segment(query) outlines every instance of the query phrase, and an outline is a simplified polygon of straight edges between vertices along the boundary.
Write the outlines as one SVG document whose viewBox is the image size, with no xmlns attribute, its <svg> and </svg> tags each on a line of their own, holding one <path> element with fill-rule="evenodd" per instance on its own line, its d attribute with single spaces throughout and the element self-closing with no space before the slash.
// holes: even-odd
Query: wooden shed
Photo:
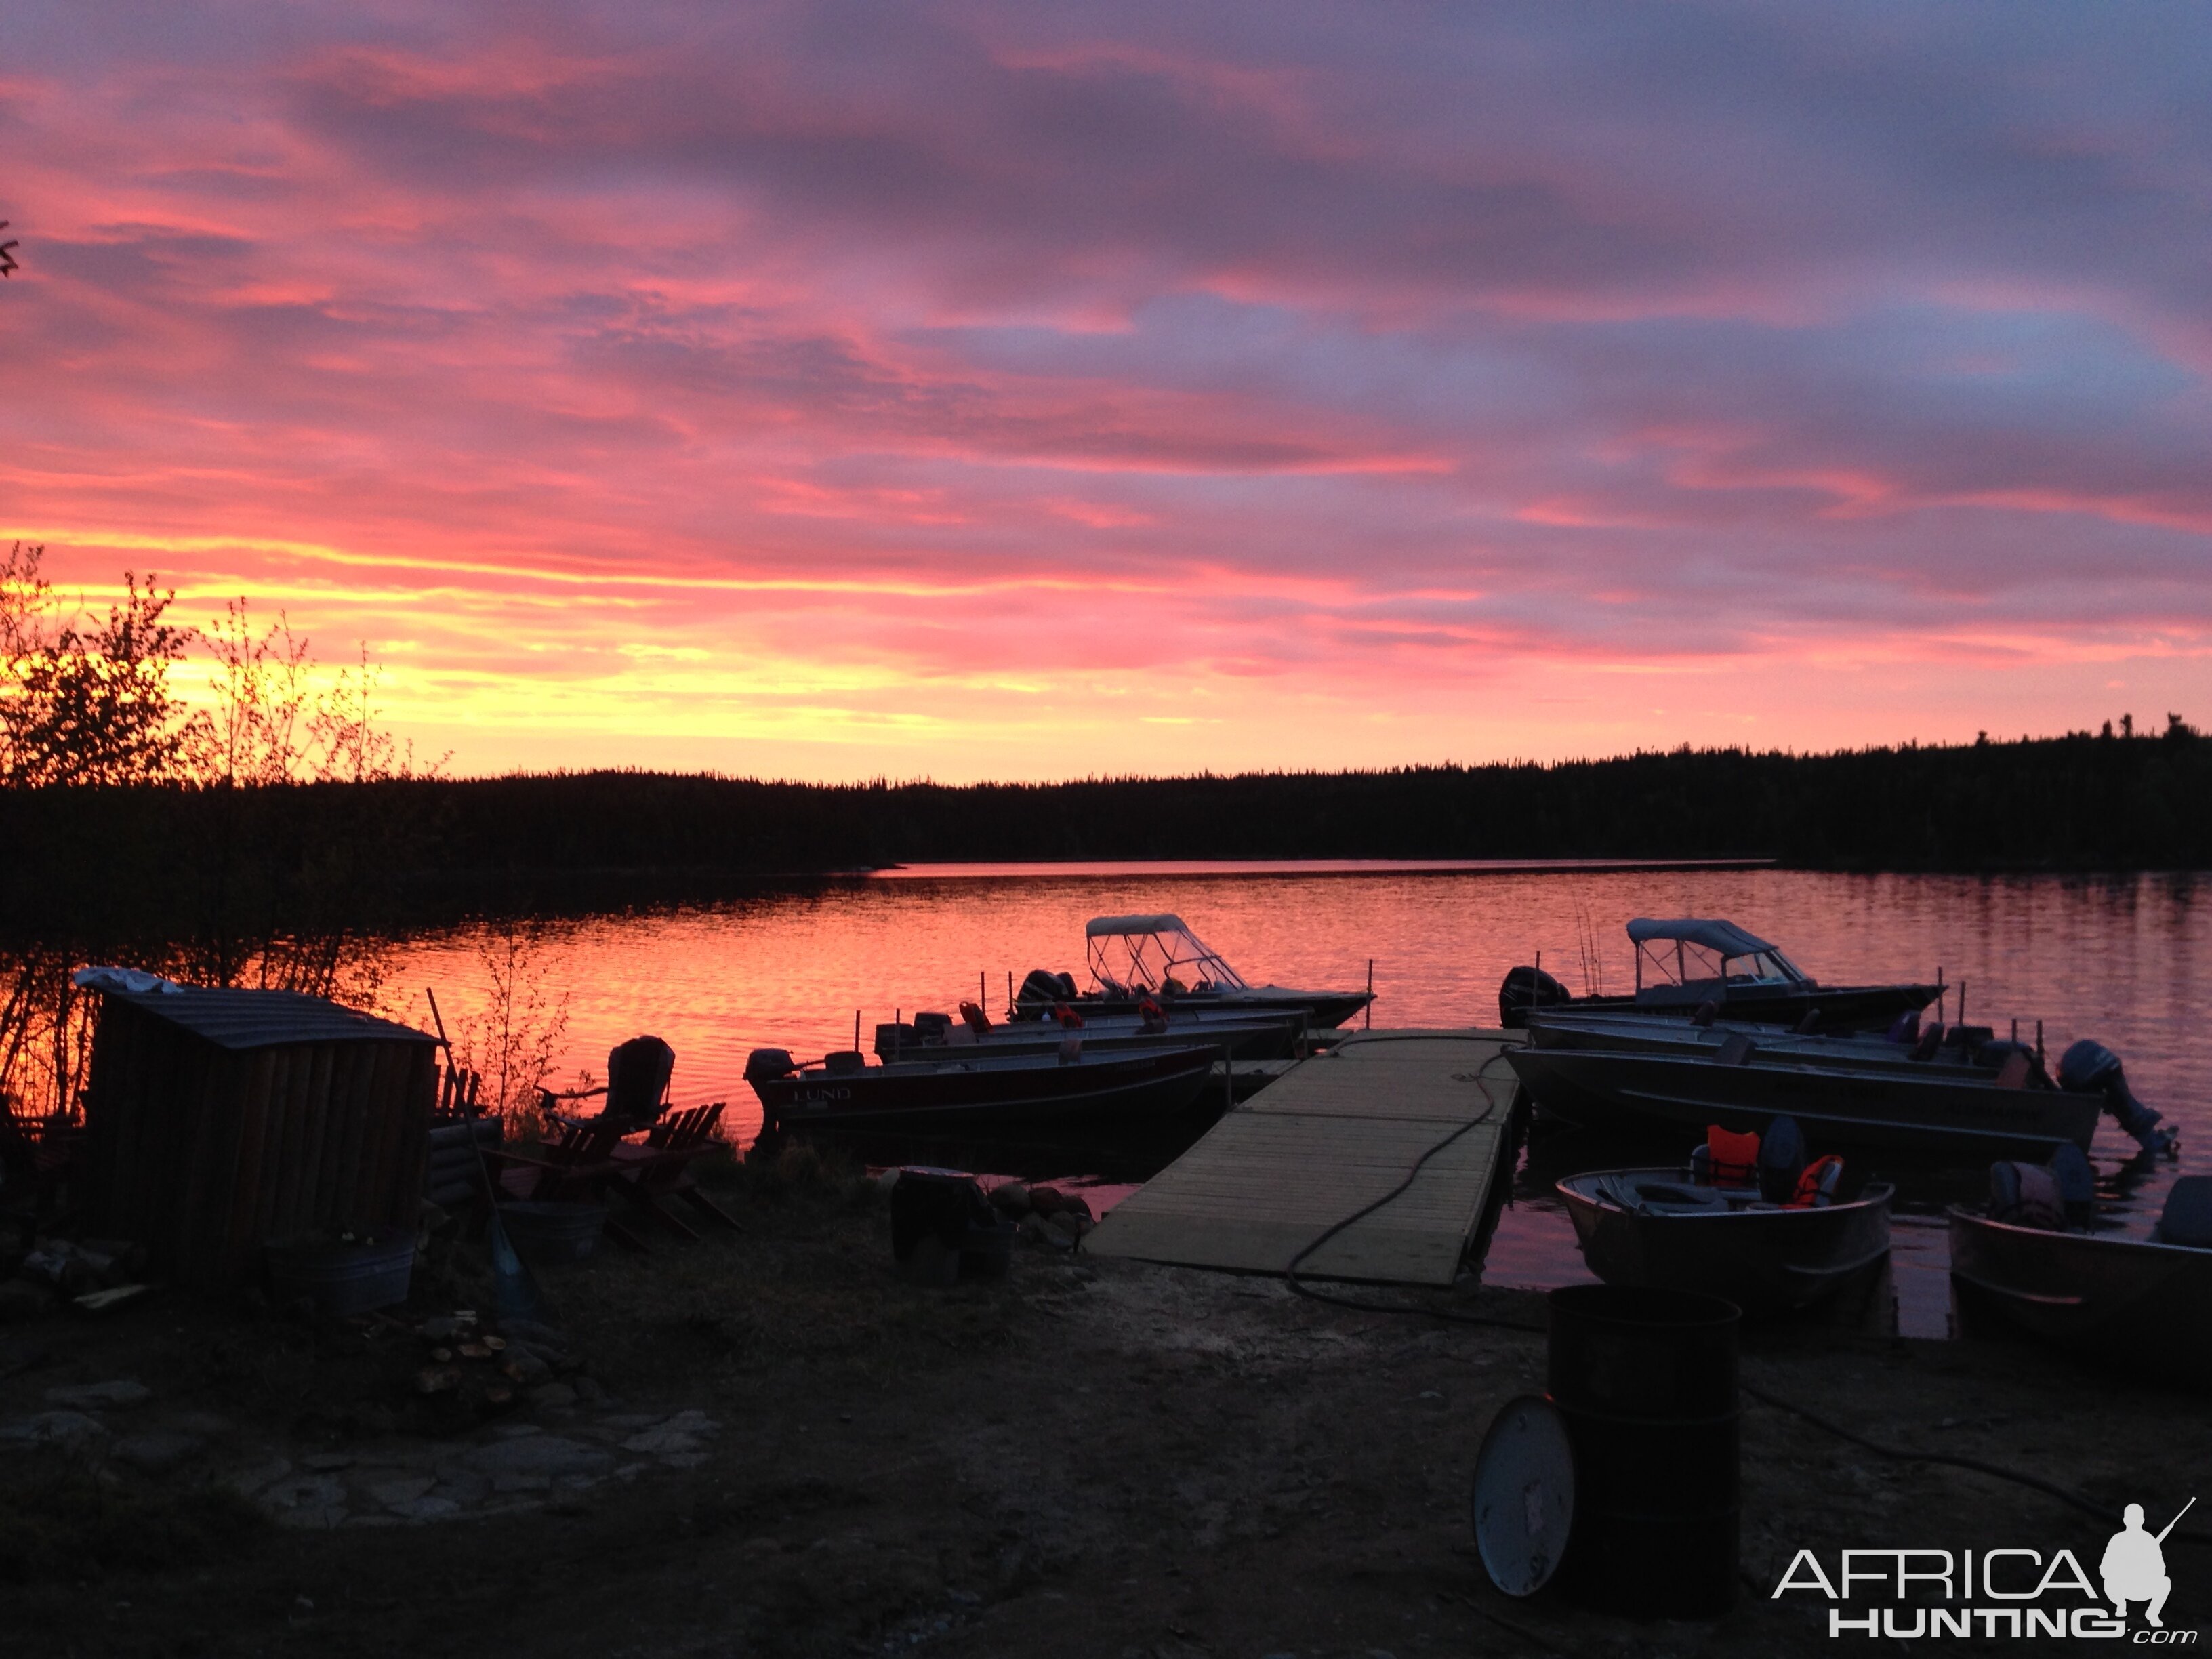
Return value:
<svg viewBox="0 0 2212 1659">
<path fill-rule="evenodd" d="M 253 1280 L 266 1241 L 316 1232 L 415 1224 L 421 1203 L 427 1134 L 435 1096 L 435 1041 L 424 1033 L 308 995 L 280 991 L 179 988 L 161 992 L 103 991 L 86 1097 L 88 1223 L 99 1233 L 144 1243 L 152 1274 L 210 1289 Z"/>
</svg>

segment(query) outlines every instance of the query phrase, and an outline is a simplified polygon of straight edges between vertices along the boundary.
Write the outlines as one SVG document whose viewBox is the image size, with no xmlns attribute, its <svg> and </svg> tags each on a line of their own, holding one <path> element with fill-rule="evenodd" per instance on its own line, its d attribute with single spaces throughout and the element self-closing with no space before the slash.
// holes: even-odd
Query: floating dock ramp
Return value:
<svg viewBox="0 0 2212 1659">
<path fill-rule="evenodd" d="M 1231 1112 L 1180 1159 L 1113 1209 L 1082 1243 L 1087 1254 L 1280 1275 L 1316 1237 L 1397 1187 L 1426 1152 L 1456 1135 L 1429 1158 L 1407 1191 L 1332 1237 L 1299 1265 L 1300 1276 L 1431 1286 L 1452 1284 L 1503 1172 L 1515 1078 L 1501 1055 L 1522 1034 L 1484 1030 L 1357 1032 L 1329 1052 L 1297 1064 Z"/>
</svg>

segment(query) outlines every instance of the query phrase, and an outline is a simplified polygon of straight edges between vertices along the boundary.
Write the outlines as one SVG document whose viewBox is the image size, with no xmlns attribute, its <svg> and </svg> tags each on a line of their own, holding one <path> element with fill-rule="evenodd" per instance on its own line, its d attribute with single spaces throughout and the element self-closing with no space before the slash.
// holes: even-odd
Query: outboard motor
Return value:
<svg viewBox="0 0 2212 1659">
<path fill-rule="evenodd" d="M 1566 988 L 1553 976 L 1533 966 L 1522 965 L 1510 969 L 1501 984 L 1498 1000 L 1502 1027 L 1518 1030 L 1526 1026 L 1526 1015 L 1530 1009 L 1562 1005 L 1571 1000 Z"/>
<path fill-rule="evenodd" d="M 769 1080 L 792 1076 L 797 1069 L 788 1052 L 781 1049 L 764 1048 L 751 1051 L 746 1061 L 744 1075 L 746 1081 Z"/>
<path fill-rule="evenodd" d="M 1023 1017 L 1037 1018 L 1054 1003 L 1072 998 L 1073 994 L 1072 976 L 1058 975 L 1049 970 L 1037 969 L 1030 971 L 1022 982 L 1015 998 Z M 1062 981 L 1067 979 L 1068 988 L 1063 990 Z"/>
<path fill-rule="evenodd" d="M 2146 1152 L 2155 1153 L 2171 1151 L 2175 1142 L 2173 1133 L 2157 1128 L 2162 1115 L 2142 1103 L 2127 1086 L 2120 1059 L 2108 1048 L 2091 1040 L 2082 1039 L 2071 1045 L 2061 1058 L 2058 1071 L 2059 1087 L 2069 1092 L 2104 1095 L 2106 1109 Z"/>
</svg>

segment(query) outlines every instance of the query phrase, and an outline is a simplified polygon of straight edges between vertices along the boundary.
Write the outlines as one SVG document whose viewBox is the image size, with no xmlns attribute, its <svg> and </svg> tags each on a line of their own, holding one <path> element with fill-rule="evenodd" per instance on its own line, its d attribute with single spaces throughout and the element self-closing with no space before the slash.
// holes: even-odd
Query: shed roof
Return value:
<svg viewBox="0 0 2212 1659">
<path fill-rule="evenodd" d="M 106 990 L 101 994 L 110 1001 L 125 1004 L 226 1049 L 242 1050 L 297 1044 L 361 1041 L 435 1042 L 436 1039 L 413 1028 L 351 1009 L 322 998 L 281 990 L 181 987 L 169 993 Z"/>
<path fill-rule="evenodd" d="M 1637 918 L 1627 922 L 1627 931 L 1632 941 L 1639 945 L 1650 939 L 1677 939 L 1704 946 L 1729 957 L 1775 951 L 1776 947 L 1725 920 L 1687 918 L 1665 919 Z"/>
</svg>

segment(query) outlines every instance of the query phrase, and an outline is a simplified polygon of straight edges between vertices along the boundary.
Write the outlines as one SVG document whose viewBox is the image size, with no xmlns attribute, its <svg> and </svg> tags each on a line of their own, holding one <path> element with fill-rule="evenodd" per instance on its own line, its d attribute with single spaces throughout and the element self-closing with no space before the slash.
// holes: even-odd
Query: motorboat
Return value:
<svg viewBox="0 0 2212 1659">
<path fill-rule="evenodd" d="M 2040 1051 L 2011 1039 L 2000 1040 L 1993 1027 L 1922 1023 L 1917 1012 L 1902 1015 L 1886 1033 L 1844 1035 L 1797 1032 L 1749 1022 L 1700 1017 L 1687 1020 L 1664 1014 L 1571 1006 L 1531 1010 L 1528 1017 L 1528 1042 L 1535 1048 L 1668 1053 L 1692 1056 L 1717 1054 L 1725 1048 L 1747 1043 L 1760 1054 L 1794 1058 L 1806 1064 L 1996 1073 L 2010 1064 L 2027 1085 L 2051 1087 Z"/>
<path fill-rule="evenodd" d="M 1317 991 L 1249 984 L 1175 914 L 1097 916 L 1085 923 L 1086 966 L 1092 984 L 1079 989 L 1072 975 L 1041 969 L 1030 972 L 1016 994 L 1012 1015 L 1016 1020 L 1050 1018 L 1056 1006 L 1069 1006 L 1087 1021 L 1096 1015 L 1134 1015 L 1149 1004 L 1168 1010 L 1303 1012 L 1316 1031 L 1340 1026 L 1373 1002 L 1372 991 Z"/>
<path fill-rule="evenodd" d="M 1769 1202 L 1756 1186 L 1730 1187 L 1701 1183 L 1688 1168 L 1602 1170 L 1569 1176 L 1555 1184 L 1575 1227 L 1578 1245 L 1591 1272 L 1608 1284 L 1701 1292 L 1734 1302 L 1749 1316 L 1773 1315 L 1809 1306 L 1875 1268 L 1889 1254 L 1892 1185 L 1871 1182 L 1850 1198 L 1820 1206 Z"/>
<path fill-rule="evenodd" d="M 1962 1312 L 1988 1312 L 2043 1340 L 2094 1355 L 2100 1360 L 2201 1385 L 2212 1382 L 2212 1176 L 2188 1176 L 2173 1182 L 2158 1224 L 2146 1237 L 2073 1226 L 2034 1225 L 1955 1206 L 1948 1212 L 1951 1272 Z"/>
<path fill-rule="evenodd" d="M 1733 1033 L 1709 1051 L 1530 1047 L 1507 1050 L 1508 1061 L 1542 1113 L 1593 1128 L 1667 1126 L 1695 1133 L 1716 1122 L 1732 1131 L 1764 1133 L 1778 1116 L 1794 1116 L 1819 1147 L 1872 1147 L 1972 1163 L 1995 1158 L 2041 1158 L 2063 1143 L 2087 1150 L 2107 1096 L 2054 1088 L 2027 1062 L 1983 1067 L 1820 1059 Z"/>
<path fill-rule="evenodd" d="M 1901 1018 L 1894 1037 L 1820 1036 L 1737 1024 L 1687 1022 L 1620 1012 L 1548 1009 L 1531 1014 L 1530 1048 L 1508 1058 L 1545 1114 L 1595 1127 L 1635 1119 L 1752 1128 L 1781 1113 L 1798 1118 L 1823 1145 L 1860 1145 L 1971 1158 L 2046 1154 L 2062 1142 L 2086 1151 L 2100 1112 L 2107 1113 L 2148 1152 L 2170 1151 L 2173 1135 L 2129 1087 L 2119 1057 L 2093 1040 L 2075 1041 L 2061 1058 L 2054 1082 L 2041 1051 L 1982 1027 L 1919 1025 L 1917 1012 Z"/>
<path fill-rule="evenodd" d="M 1078 1030 L 1085 1053 L 1206 1043 L 1230 1061 L 1299 1058 L 1312 1042 L 1304 1012 L 1292 1011 L 1173 1008 L 1142 1015 L 1066 1012 L 1067 1024 L 1028 1020 L 993 1024 L 974 1003 L 962 1003 L 958 1017 L 922 1011 L 908 1020 L 876 1025 L 872 1052 L 885 1060 L 938 1058 L 948 1052 L 999 1055 L 1054 1054 L 1068 1030 Z"/>
<path fill-rule="evenodd" d="M 1069 1033 L 1056 1054 L 997 1055 L 948 1049 L 932 1057 L 869 1065 L 859 1051 L 844 1051 L 803 1066 L 781 1049 L 757 1049 L 749 1054 L 744 1074 L 762 1103 L 764 1131 L 823 1127 L 1022 1127 L 1091 1117 L 1133 1122 L 1170 1115 L 1197 1104 L 1210 1085 L 1219 1048 L 1207 1044 L 1164 1045 L 1131 1050 L 1085 1051 L 1078 1033 Z"/>
<path fill-rule="evenodd" d="M 1518 1029 L 1534 1009 L 1626 1010 L 1688 1015 L 1707 1006 L 1729 1020 L 1794 1026 L 1810 1021 L 1821 1031 L 1882 1031 L 1903 1013 L 1917 1012 L 1936 999 L 1944 988 L 1939 983 L 1824 986 L 1800 969 L 1778 947 L 1722 918 L 1639 919 L 1627 922 L 1636 976 L 1632 994 L 1572 996 L 1561 982 L 1536 966 L 1517 966 L 1508 972 L 1498 994 L 1501 1024 Z"/>
</svg>

